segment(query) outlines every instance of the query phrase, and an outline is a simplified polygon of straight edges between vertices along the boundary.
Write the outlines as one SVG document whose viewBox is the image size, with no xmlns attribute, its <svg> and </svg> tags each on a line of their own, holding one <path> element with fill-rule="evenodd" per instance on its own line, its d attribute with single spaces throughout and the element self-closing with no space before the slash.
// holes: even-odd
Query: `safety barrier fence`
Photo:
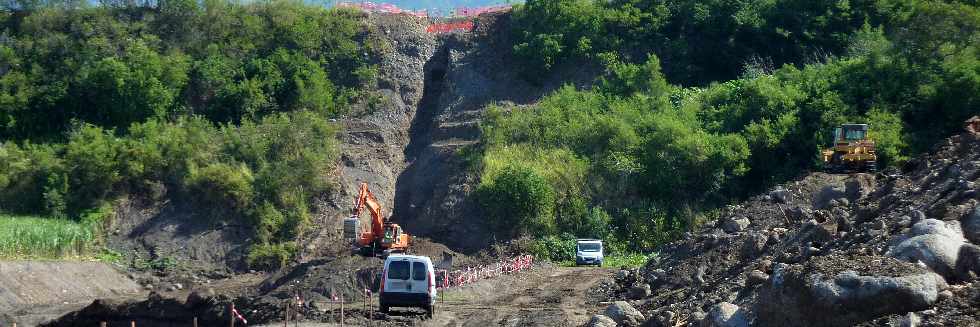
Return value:
<svg viewBox="0 0 980 327">
<path fill-rule="evenodd" d="M 437 285 L 441 288 L 449 288 L 458 287 L 479 281 L 489 279 L 503 275 L 519 273 L 529 270 L 533 265 L 533 255 L 522 255 L 510 259 L 506 259 L 492 264 L 451 271 L 445 270 L 440 271 L 442 279 Z"/>
</svg>

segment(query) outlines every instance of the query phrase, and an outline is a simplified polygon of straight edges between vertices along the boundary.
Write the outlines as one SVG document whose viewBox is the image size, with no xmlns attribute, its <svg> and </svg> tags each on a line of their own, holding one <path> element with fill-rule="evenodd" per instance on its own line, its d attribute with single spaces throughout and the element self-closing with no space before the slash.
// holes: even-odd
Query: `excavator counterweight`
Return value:
<svg viewBox="0 0 980 327">
<path fill-rule="evenodd" d="M 344 220 L 344 232 L 347 237 L 353 240 L 354 247 L 363 255 L 374 255 L 406 252 L 410 242 L 410 236 L 404 232 L 399 225 L 387 221 L 383 214 L 381 205 L 369 189 L 367 183 L 361 183 L 357 197 L 350 217 Z M 371 228 L 363 231 L 358 231 L 359 217 L 366 207 L 371 215 Z"/>
</svg>

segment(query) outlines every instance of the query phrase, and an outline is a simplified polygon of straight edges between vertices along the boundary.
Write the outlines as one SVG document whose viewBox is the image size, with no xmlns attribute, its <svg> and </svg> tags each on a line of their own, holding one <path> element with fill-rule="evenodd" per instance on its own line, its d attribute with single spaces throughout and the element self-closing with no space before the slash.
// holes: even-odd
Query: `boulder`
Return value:
<svg viewBox="0 0 980 327">
<path fill-rule="evenodd" d="M 911 262 L 921 262 L 948 280 L 957 280 L 957 262 L 959 258 L 960 247 L 964 245 L 965 241 L 960 230 L 958 222 L 946 222 L 934 219 L 926 219 L 913 225 L 908 234 L 906 239 L 887 251 L 885 255 L 901 260 Z"/>
<path fill-rule="evenodd" d="M 597 314 L 598 315 L 593 315 L 589 322 L 585 325 L 588 327 L 616 327 L 617 325 L 616 321 L 605 315 Z"/>
<path fill-rule="evenodd" d="M 799 264 L 794 265 L 774 264 L 773 273 L 768 283 L 761 287 L 758 299 L 754 304 L 755 324 L 766 326 L 849 326 L 887 315 L 904 313 L 929 309 L 937 302 L 940 293 L 947 285 L 944 279 L 936 273 L 893 260 L 877 261 L 881 264 L 867 268 L 856 266 L 854 268 L 870 270 L 864 274 L 853 271 L 843 271 L 829 276 L 819 272 L 825 268 L 814 268 L 813 264 L 820 265 L 842 259 L 838 255 L 810 261 L 807 265 Z M 878 275 L 874 272 L 897 271 L 906 271 L 897 277 Z M 868 262 L 859 258 L 849 264 Z"/>
<path fill-rule="evenodd" d="M 623 301 L 616 301 L 605 309 L 604 315 L 609 317 L 619 325 L 626 326 L 640 326 L 645 320 L 643 314 L 627 302 Z"/>
<path fill-rule="evenodd" d="M 726 302 L 722 302 L 713 306 L 709 311 L 706 317 L 702 320 L 700 325 L 703 327 L 746 327 L 749 325 L 744 313 L 737 305 Z"/>
<path fill-rule="evenodd" d="M 925 219 L 914 224 L 909 231 L 909 236 L 912 237 L 930 234 L 934 234 L 960 240 L 964 239 L 962 230 L 959 222 L 953 221 L 948 222 L 935 219 Z"/>
<path fill-rule="evenodd" d="M 735 219 L 731 217 L 727 217 L 723 222 L 721 227 L 725 232 L 730 233 L 735 233 L 740 232 L 744 230 L 749 227 L 750 223 L 749 219 L 743 217 Z"/>
<path fill-rule="evenodd" d="M 933 273 L 928 273 L 899 277 L 863 276 L 853 271 L 844 271 L 831 280 L 822 279 L 818 276 L 814 276 L 811 290 L 819 303 L 827 307 L 834 307 L 838 306 L 859 308 L 865 305 L 874 304 L 879 305 L 883 308 L 896 307 L 900 313 L 904 309 L 926 308 L 935 302 L 938 297 L 938 293 L 946 287 L 945 281 L 939 276 Z"/>
<path fill-rule="evenodd" d="M 980 244 L 980 204 L 973 208 L 961 221 L 962 228 L 966 238 L 975 244 Z"/>
<path fill-rule="evenodd" d="M 898 245 L 886 252 L 886 255 L 901 260 L 911 262 L 922 262 L 931 269 L 948 279 L 955 278 L 955 270 L 960 248 L 964 243 L 960 240 L 956 240 L 945 236 L 934 234 L 927 234 L 910 238 L 898 244 Z"/>
</svg>

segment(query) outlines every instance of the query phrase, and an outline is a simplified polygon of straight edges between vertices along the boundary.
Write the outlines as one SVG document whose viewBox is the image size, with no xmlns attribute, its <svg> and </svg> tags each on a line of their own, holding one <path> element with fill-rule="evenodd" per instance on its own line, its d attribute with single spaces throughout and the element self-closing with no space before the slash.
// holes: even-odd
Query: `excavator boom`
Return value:
<svg viewBox="0 0 980 327">
<path fill-rule="evenodd" d="M 356 242 L 361 248 L 362 253 L 368 253 L 368 250 L 390 252 L 404 252 L 408 247 L 410 240 L 410 236 L 404 233 L 399 225 L 386 222 L 382 211 L 382 207 L 380 203 L 369 189 L 367 183 L 361 183 L 359 189 L 358 195 L 354 203 L 352 210 L 352 216 L 345 220 L 345 233 L 348 233 L 348 222 L 352 223 L 349 232 L 352 234 L 356 233 L 357 223 L 361 213 L 367 208 L 371 215 L 371 228 L 361 233 L 356 238 Z"/>
<path fill-rule="evenodd" d="M 384 221 L 381 204 L 377 200 L 373 194 L 368 188 L 368 183 L 361 183 L 358 196 L 355 202 L 352 214 L 355 217 L 359 217 L 365 207 L 368 209 L 372 217 L 371 230 L 372 237 L 376 237 L 383 234 L 383 229 Z"/>
</svg>

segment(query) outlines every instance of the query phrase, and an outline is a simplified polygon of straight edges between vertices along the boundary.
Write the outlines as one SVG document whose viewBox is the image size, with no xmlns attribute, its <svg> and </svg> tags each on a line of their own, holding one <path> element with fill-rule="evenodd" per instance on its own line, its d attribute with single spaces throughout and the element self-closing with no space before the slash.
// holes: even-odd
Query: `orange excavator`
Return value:
<svg viewBox="0 0 980 327">
<path fill-rule="evenodd" d="M 384 218 L 381 205 L 370 191 L 367 183 L 361 183 L 358 195 L 354 203 L 351 217 L 344 220 L 344 233 L 348 239 L 352 239 L 355 246 L 361 254 L 367 256 L 386 255 L 390 253 L 402 253 L 407 250 L 411 237 L 405 233 L 399 225 L 389 222 Z M 359 231 L 358 227 L 360 214 L 366 206 L 371 215 L 371 226 L 370 230 Z"/>
</svg>

